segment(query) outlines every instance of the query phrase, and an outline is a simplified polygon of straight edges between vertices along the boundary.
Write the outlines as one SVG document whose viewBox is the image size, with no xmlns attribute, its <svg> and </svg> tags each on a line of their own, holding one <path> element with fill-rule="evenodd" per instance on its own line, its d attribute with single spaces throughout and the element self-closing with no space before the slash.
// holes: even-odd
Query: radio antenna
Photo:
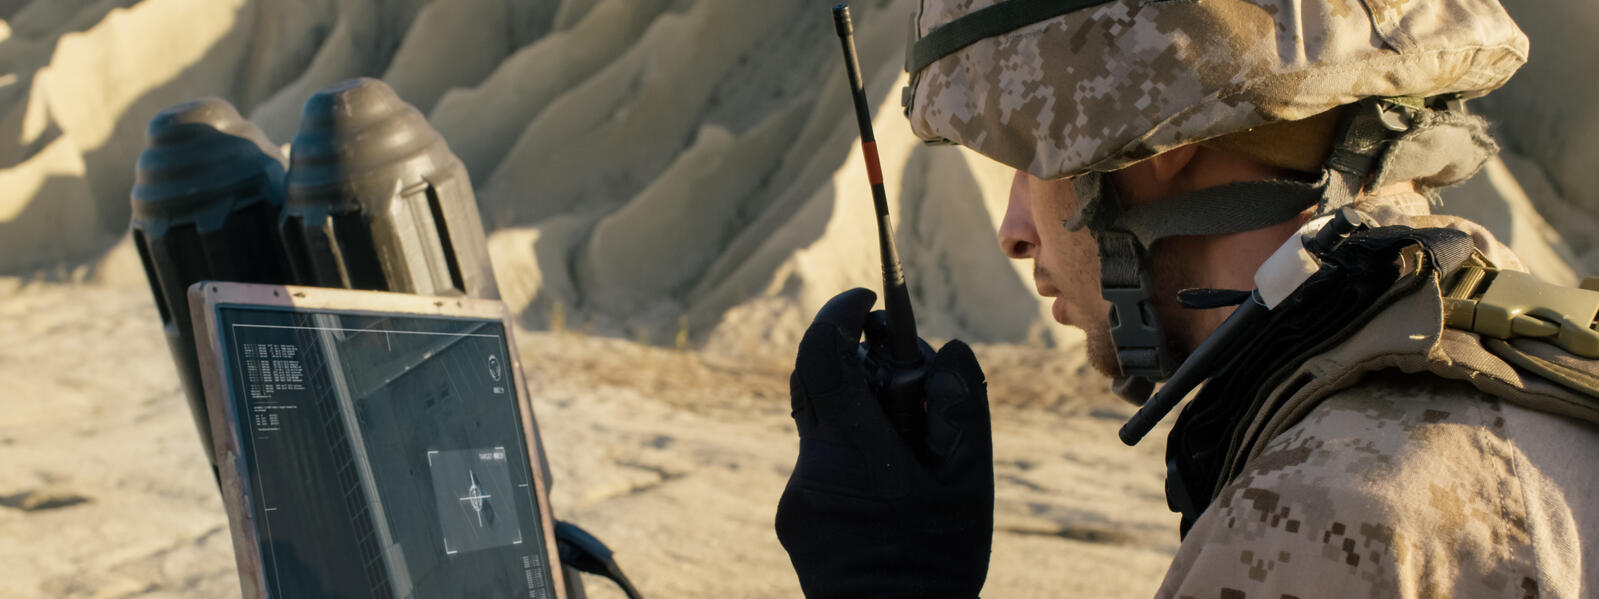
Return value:
<svg viewBox="0 0 1599 599">
<path fill-rule="evenodd" d="M 890 360 L 897 366 L 918 366 L 922 359 L 909 293 L 898 254 L 871 120 L 871 116 L 853 36 L 853 27 L 848 6 L 841 3 L 832 9 L 836 30 L 841 42 L 852 93 L 853 102 L 861 138 L 862 153 L 865 160 L 876 212 L 883 277 L 883 294 L 889 339 L 886 344 Z"/>
</svg>

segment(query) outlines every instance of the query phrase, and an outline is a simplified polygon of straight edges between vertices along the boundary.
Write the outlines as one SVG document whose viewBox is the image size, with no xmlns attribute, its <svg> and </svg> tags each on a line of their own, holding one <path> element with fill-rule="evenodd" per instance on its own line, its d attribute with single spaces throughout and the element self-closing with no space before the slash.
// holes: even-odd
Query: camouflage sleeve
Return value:
<svg viewBox="0 0 1599 599">
<path fill-rule="evenodd" d="M 1524 494 L 1515 472 L 1515 447 L 1505 437 L 1498 403 L 1463 385 L 1426 376 L 1391 374 L 1328 398 L 1297 425 L 1275 438 L 1216 499 L 1187 535 L 1157 595 L 1166 598 L 1455 597 L 1537 597 L 1539 586 Z"/>
</svg>

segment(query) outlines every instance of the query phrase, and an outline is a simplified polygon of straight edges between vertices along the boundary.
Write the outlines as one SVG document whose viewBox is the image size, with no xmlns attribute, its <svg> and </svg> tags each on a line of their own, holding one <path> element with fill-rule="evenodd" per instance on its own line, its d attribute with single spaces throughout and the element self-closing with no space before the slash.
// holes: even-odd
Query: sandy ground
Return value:
<svg viewBox="0 0 1599 599">
<path fill-rule="evenodd" d="M 0 377 L 7 381 L 0 426 L 0 597 L 227 597 L 239 594 L 225 514 L 209 476 L 146 290 L 135 286 L 7 282 L 0 295 Z M 519 343 L 555 479 L 552 498 L 559 517 L 581 524 L 611 545 L 635 584 L 649 597 L 795 597 L 799 587 L 771 526 L 775 506 L 795 456 L 796 441 L 787 406 L 786 369 L 780 363 L 758 368 L 711 363 L 697 354 L 576 333 L 521 332 Z M 1113 431 L 1129 410 L 1104 393 L 1103 383 L 1082 376 L 1070 352 L 1006 346 L 978 346 L 992 383 L 996 435 L 997 527 L 987 597 L 1095 596 L 1150 596 L 1176 546 L 1175 519 L 1164 507 L 1159 443 L 1128 449 L 1117 443 Z M 608 582 L 588 580 L 593 597 L 621 597 Z"/>
</svg>

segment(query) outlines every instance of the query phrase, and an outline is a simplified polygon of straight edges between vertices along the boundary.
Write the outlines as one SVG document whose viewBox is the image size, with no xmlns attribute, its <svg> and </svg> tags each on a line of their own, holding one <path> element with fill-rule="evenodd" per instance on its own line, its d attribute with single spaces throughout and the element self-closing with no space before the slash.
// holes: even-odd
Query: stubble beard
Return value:
<svg viewBox="0 0 1599 599">
<path fill-rule="evenodd" d="M 1082 306 L 1071 306 L 1070 298 L 1064 300 L 1069 307 L 1076 309 L 1076 318 L 1067 318 L 1066 314 L 1054 313 L 1054 305 L 1051 306 L 1052 316 L 1062 325 L 1082 330 L 1085 335 L 1085 350 L 1088 363 L 1095 371 L 1108 378 L 1117 378 L 1121 371 L 1114 343 L 1110 333 L 1109 312 L 1099 316 L 1082 313 Z M 1035 261 L 1033 274 L 1035 281 L 1046 281 L 1054 285 L 1063 285 L 1056 288 L 1058 293 L 1065 294 L 1070 287 L 1070 282 L 1057 280 L 1048 269 Z"/>
<path fill-rule="evenodd" d="M 1110 333 L 1107 313 L 1105 320 L 1097 319 L 1081 327 L 1086 337 L 1085 348 L 1089 365 L 1100 374 L 1108 378 L 1118 378 L 1121 374 L 1121 369 L 1117 358 L 1115 345 Z"/>
</svg>

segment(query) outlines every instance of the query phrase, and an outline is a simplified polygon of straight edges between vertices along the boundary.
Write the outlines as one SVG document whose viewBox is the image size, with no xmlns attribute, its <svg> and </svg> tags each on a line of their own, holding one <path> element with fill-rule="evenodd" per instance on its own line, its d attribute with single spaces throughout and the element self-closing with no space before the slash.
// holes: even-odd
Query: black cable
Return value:
<svg viewBox="0 0 1599 599">
<path fill-rule="evenodd" d="M 618 585 L 629 599 L 643 599 L 628 579 L 612 556 L 612 551 L 594 536 L 576 525 L 563 521 L 557 521 L 554 530 L 561 562 L 582 572 L 598 575 L 609 579 Z"/>
</svg>

